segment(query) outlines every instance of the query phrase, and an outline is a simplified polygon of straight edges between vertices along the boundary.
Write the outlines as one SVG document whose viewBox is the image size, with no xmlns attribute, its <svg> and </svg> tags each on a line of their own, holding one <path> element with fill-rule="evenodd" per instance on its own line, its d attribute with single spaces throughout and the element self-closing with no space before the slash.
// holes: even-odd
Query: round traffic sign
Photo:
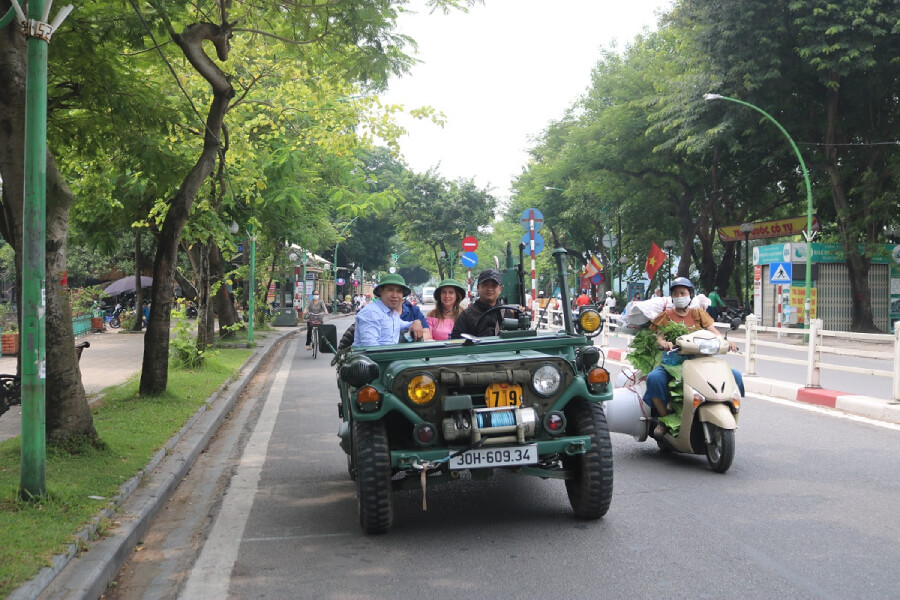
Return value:
<svg viewBox="0 0 900 600">
<path fill-rule="evenodd" d="M 477 250 L 478 242 L 476 238 L 472 236 L 466 236 L 462 241 L 462 247 L 464 251 L 471 252 Z"/>
<path fill-rule="evenodd" d="M 464 252 L 461 257 L 461 262 L 465 267 L 470 268 L 475 267 L 478 262 L 478 258 L 476 253 L 472 252 Z"/>
<path fill-rule="evenodd" d="M 610 248 L 616 245 L 617 241 L 617 236 L 610 234 L 605 234 L 602 239 L 602 243 L 606 248 Z"/>
<path fill-rule="evenodd" d="M 594 285 L 598 285 L 603 283 L 605 279 L 605 277 L 603 273 L 597 273 L 591 277 L 591 281 Z"/>
<path fill-rule="evenodd" d="M 526 231 L 530 229 L 530 223 L 533 218 L 534 221 L 534 230 L 537 231 L 541 229 L 543 225 L 543 216 L 540 210 L 532 208 L 524 210 L 520 218 L 520 223 Z"/>
<path fill-rule="evenodd" d="M 544 246 L 544 242 L 543 238 L 539 233 L 535 232 L 534 235 L 534 255 L 538 254 L 542 251 Z M 530 231 L 524 234 L 521 241 L 525 246 L 526 254 L 530 254 L 530 249 L 531 235 Z"/>
<path fill-rule="evenodd" d="M 343 278 L 338 278 L 336 281 L 337 285 L 344 285 L 346 282 L 347 281 Z"/>
</svg>

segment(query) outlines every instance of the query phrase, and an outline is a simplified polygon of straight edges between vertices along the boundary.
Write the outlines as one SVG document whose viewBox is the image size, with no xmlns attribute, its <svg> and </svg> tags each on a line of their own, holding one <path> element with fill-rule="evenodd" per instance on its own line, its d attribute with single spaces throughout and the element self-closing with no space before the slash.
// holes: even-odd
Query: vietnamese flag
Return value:
<svg viewBox="0 0 900 600">
<path fill-rule="evenodd" d="M 656 273 L 663 264 L 666 257 L 665 253 L 652 241 L 650 253 L 645 264 L 645 270 L 651 280 L 652 280 Z"/>
</svg>

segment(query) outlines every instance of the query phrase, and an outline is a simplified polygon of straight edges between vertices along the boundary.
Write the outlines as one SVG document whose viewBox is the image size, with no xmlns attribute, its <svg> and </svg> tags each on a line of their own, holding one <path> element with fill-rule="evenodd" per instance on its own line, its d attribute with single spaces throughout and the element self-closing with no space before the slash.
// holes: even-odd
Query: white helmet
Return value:
<svg viewBox="0 0 900 600">
<path fill-rule="evenodd" d="M 606 296 L 610 297 L 614 294 L 610 291 L 606 291 Z"/>
</svg>

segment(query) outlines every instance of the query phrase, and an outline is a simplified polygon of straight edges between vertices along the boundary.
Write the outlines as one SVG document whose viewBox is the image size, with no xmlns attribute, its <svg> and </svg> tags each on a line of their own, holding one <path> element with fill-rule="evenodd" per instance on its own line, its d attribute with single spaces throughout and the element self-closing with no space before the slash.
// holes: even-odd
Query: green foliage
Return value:
<svg viewBox="0 0 900 600">
<path fill-rule="evenodd" d="M 68 291 L 71 311 L 73 316 L 81 315 L 90 313 L 98 306 L 103 293 L 103 287 L 98 285 L 81 288 L 70 288 Z"/>
<path fill-rule="evenodd" d="M 629 346 L 631 350 L 628 354 L 628 359 L 631 364 L 645 375 L 649 373 L 657 366 L 661 364 L 662 352 L 659 348 L 656 333 L 646 329 L 641 329 L 635 336 Z"/>
<path fill-rule="evenodd" d="M 217 352 L 198 348 L 196 338 L 195 323 L 187 317 L 186 309 L 187 305 L 183 300 L 179 300 L 171 312 L 171 317 L 173 324 L 173 334 L 170 339 L 170 351 L 169 364 L 172 369 L 194 369 L 202 366 L 210 354 L 214 354 Z"/>
<path fill-rule="evenodd" d="M 18 331 L 18 316 L 16 308 L 17 305 L 6 302 L 0 302 L 0 331 L 7 333 L 14 333 Z"/>
<path fill-rule="evenodd" d="M 666 341 L 674 344 L 679 336 L 685 335 L 691 332 L 691 329 L 679 322 L 670 321 L 657 330 L 657 334 L 662 334 Z"/>
</svg>

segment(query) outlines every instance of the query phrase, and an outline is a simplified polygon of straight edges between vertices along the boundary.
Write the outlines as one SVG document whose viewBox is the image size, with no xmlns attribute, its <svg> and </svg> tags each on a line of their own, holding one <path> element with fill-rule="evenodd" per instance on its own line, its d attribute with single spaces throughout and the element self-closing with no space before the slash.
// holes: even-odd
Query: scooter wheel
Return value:
<svg viewBox="0 0 900 600">
<path fill-rule="evenodd" d="M 110 327 L 115 329 L 119 328 L 121 324 L 119 318 L 117 317 L 112 317 L 109 322 Z"/>
<path fill-rule="evenodd" d="M 726 472 L 730 467 L 734 459 L 735 447 L 735 431 L 731 429 L 723 429 L 714 425 L 708 424 L 711 441 L 707 446 L 706 451 L 706 455 L 709 466 L 714 471 L 720 473 Z"/>
</svg>

